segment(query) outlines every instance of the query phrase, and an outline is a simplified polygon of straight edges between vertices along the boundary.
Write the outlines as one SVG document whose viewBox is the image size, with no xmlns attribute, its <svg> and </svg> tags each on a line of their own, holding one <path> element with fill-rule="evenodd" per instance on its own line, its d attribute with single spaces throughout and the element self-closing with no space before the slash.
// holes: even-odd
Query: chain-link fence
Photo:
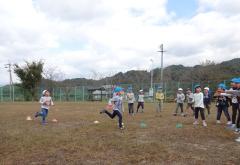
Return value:
<svg viewBox="0 0 240 165">
<path fill-rule="evenodd" d="M 77 87 L 57 87 L 57 86 L 50 88 L 46 89 L 50 89 L 51 95 L 55 101 L 69 101 L 73 102 L 86 101 L 92 101 L 99 100 L 97 101 L 107 100 L 112 97 L 112 90 L 115 85 L 104 85 L 100 87 L 75 86 Z M 183 88 L 184 92 L 188 88 L 193 89 L 196 84 L 200 84 L 203 87 L 207 86 L 213 91 L 215 91 L 217 86 L 218 82 L 213 81 L 199 82 L 183 82 L 169 81 L 171 82 L 157 83 L 153 83 L 152 86 L 153 96 L 151 93 L 151 85 L 142 83 L 126 84 L 118 84 L 126 90 L 128 87 L 132 87 L 136 97 L 140 89 L 144 90 L 146 101 L 154 101 L 154 94 L 157 90 L 158 86 L 162 86 L 166 101 L 173 101 L 175 97 L 178 88 Z M 0 102 L 17 101 L 29 101 L 33 100 L 30 91 L 22 88 L 18 86 L 13 86 L 11 89 L 10 86 L 4 86 L 0 88 Z M 42 92 L 45 88 L 41 87 L 37 89 L 37 94 L 36 98 L 40 98 Z M 221 81 L 229 87 L 230 82 L 228 81 Z"/>
</svg>

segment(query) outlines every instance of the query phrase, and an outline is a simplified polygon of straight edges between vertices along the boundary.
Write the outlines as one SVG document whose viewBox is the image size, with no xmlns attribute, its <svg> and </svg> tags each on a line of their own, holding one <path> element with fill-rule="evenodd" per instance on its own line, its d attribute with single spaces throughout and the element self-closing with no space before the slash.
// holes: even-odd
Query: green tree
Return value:
<svg viewBox="0 0 240 165">
<path fill-rule="evenodd" d="M 32 100 L 37 100 L 37 88 L 39 85 L 41 81 L 42 77 L 43 67 L 44 63 L 41 61 L 36 62 L 36 61 L 31 62 L 31 63 L 26 61 L 26 65 L 25 65 L 22 67 L 21 67 L 17 64 L 14 65 L 14 73 L 20 78 L 21 82 L 21 86 L 27 91 L 29 91 Z"/>
</svg>

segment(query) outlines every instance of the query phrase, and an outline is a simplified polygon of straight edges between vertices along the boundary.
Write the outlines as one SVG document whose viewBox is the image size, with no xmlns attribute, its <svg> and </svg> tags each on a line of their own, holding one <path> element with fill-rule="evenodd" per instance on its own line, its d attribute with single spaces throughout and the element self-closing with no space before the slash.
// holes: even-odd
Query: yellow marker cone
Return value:
<svg viewBox="0 0 240 165">
<path fill-rule="evenodd" d="M 94 121 L 94 124 L 99 124 L 99 121 Z"/>
<path fill-rule="evenodd" d="M 26 120 L 29 121 L 31 121 L 33 119 L 29 116 L 27 116 Z"/>
<path fill-rule="evenodd" d="M 52 119 L 52 122 L 58 122 L 57 119 Z"/>
</svg>

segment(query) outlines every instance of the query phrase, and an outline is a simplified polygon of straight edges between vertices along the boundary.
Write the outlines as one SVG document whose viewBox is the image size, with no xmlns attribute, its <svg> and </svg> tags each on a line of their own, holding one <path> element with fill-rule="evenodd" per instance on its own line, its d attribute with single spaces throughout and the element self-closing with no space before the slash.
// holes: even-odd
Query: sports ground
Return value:
<svg viewBox="0 0 240 165">
<path fill-rule="evenodd" d="M 240 163 L 240 144 L 234 141 L 239 135 L 234 134 L 234 132 L 226 129 L 226 120 L 224 114 L 222 117 L 222 124 L 218 125 L 215 122 L 216 111 L 214 105 L 212 105 L 212 114 L 206 118 L 208 125 L 206 128 L 201 125 L 193 126 L 193 117 L 190 115 L 186 117 L 176 116 L 171 116 L 176 104 L 170 103 L 164 104 L 164 110 L 160 116 L 155 114 L 154 103 L 146 103 L 145 113 L 139 113 L 134 116 L 129 116 L 126 110 L 127 106 L 125 105 L 124 121 L 125 129 L 123 130 L 118 129 L 117 123 L 116 119 L 111 120 L 105 114 L 100 115 L 99 112 L 107 103 L 98 102 L 60 103 L 56 102 L 49 112 L 48 121 L 47 125 L 41 125 L 40 119 L 34 119 L 34 113 L 39 110 L 40 105 L 36 102 L 32 103 L 21 102 L 23 103 L 0 103 L 0 165 L 28 164 L 32 165 L 55 164 L 95 164 L 168 164 L 179 165 L 194 164 L 198 165 L 207 164 L 211 165 L 215 164 L 219 165 L 224 164 L 231 165 Z M 34 120 L 27 121 L 26 116 L 31 116 Z M 57 119 L 57 122 L 52 122 L 51 119 Z M 96 125 L 94 121 L 100 121 Z M 144 127 L 140 124 L 144 122 Z"/>
</svg>

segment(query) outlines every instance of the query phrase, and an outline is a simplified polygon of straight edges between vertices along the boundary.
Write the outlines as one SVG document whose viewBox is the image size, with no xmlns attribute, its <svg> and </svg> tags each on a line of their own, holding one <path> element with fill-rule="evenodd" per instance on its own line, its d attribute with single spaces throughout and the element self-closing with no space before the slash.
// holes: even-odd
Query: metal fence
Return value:
<svg viewBox="0 0 240 165">
<path fill-rule="evenodd" d="M 100 92 L 96 90 L 93 94 L 90 90 L 89 92 L 89 87 L 84 86 L 68 87 L 58 87 L 56 86 L 50 89 L 52 98 L 53 97 L 54 101 L 61 101 L 63 102 L 68 101 L 75 102 L 93 100 L 99 100 L 100 96 Z M 182 87 L 185 91 L 188 87 L 189 88 L 193 90 L 194 86 L 194 85 L 199 84 L 203 87 L 207 86 L 213 91 L 215 91 L 217 86 L 218 82 L 211 81 L 203 82 L 179 82 L 171 81 L 169 82 L 165 82 L 161 84 L 159 83 L 153 83 L 153 92 L 154 94 L 157 90 L 158 86 L 162 86 L 163 87 L 163 91 L 165 94 L 166 101 L 169 101 L 173 100 L 176 94 L 178 88 Z M 14 86 L 12 90 L 9 86 L 2 86 L 4 87 L 0 87 L 0 102 L 19 101 L 30 101 L 32 100 L 30 92 L 18 86 Z M 133 89 L 133 91 L 137 97 L 137 95 L 139 90 L 143 89 L 145 93 L 146 101 L 154 101 L 154 97 L 151 96 L 149 92 L 151 85 L 149 84 L 140 83 L 137 83 L 133 84 L 118 84 L 126 90 L 130 85 Z M 110 88 L 105 90 L 107 91 L 101 93 L 101 100 L 107 100 L 111 97 L 112 89 Z M 41 97 L 41 92 L 47 88 L 39 87 L 38 92 L 36 97 L 39 98 Z M 228 87 L 230 83 L 229 81 L 221 81 L 225 83 Z M 107 85 L 112 87 L 115 85 Z"/>
</svg>

